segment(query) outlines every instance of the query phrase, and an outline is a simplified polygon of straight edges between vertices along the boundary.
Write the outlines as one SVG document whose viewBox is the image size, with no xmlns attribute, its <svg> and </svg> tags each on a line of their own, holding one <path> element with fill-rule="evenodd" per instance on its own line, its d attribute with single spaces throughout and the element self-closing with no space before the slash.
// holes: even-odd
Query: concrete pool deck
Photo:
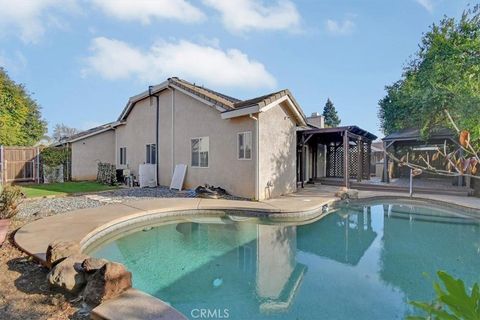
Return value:
<svg viewBox="0 0 480 320">
<path fill-rule="evenodd" d="M 45 263 L 45 252 L 49 243 L 56 239 L 73 240 L 83 244 L 110 226 L 134 219 L 156 216 L 181 214 L 187 212 L 193 215 L 197 211 L 232 211 L 254 216 L 262 215 L 277 219 L 281 219 L 286 217 L 308 219 L 318 215 L 318 211 L 340 199 L 334 196 L 340 188 L 320 185 L 308 185 L 294 194 L 259 202 L 192 198 L 162 198 L 151 200 L 140 200 L 114 204 L 110 204 L 99 207 L 72 211 L 66 214 L 59 214 L 37 220 L 25 225 L 17 231 L 14 237 L 15 242 L 18 247 L 41 262 Z M 132 288 L 116 299 L 108 301 L 93 310 L 92 319 L 150 319 L 162 317 L 162 319 L 185 319 L 182 315 L 161 301 Z M 480 198 L 438 195 L 421 194 L 413 196 L 414 200 L 428 201 L 431 203 L 440 202 L 444 205 L 450 205 L 480 212 Z M 405 198 L 410 199 L 406 193 L 369 191 L 359 191 L 359 199 Z M 132 314 L 130 309 L 118 305 L 129 305 L 123 302 L 135 300 L 134 304 L 138 310 L 138 314 Z"/>
</svg>

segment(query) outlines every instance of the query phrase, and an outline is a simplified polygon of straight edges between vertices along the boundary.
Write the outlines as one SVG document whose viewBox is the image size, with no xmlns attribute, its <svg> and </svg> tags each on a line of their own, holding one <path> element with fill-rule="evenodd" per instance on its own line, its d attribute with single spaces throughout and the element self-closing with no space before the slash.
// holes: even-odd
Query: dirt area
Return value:
<svg viewBox="0 0 480 320">
<path fill-rule="evenodd" d="M 29 319 L 89 319 L 89 315 L 88 310 L 84 309 L 81 301 L 77 301 L 75 296 L 67 296 L 57 290 L 50 287 L 46 280 L 48 270 L 33 260 L 14 246 L 12 240 L 13 232 L 25 223 L 21 221 L 14 221 L 10 227 L 8 237 L 0 248 L 0 319 L 24 320 Z"/>
</svg>

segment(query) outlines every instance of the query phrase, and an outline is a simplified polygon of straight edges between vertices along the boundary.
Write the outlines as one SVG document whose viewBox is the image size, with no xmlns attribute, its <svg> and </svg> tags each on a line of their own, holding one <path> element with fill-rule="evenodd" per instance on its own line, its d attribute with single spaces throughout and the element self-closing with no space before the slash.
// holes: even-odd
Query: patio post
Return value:
<svg viewBox="0 0 480 320">
<path fill-rule="evenodd" d="M 301 145 L 300 152 L 300 172 L 301 188 L 304 188 L 304 170 L 305 154 L 304 145 L 305 137 L 302 132 L 301 138 L 301 142 L 300 147 Z"/>
<path fill-rule="evenodd" d="M 357 169 L 358 167 L 357 176 L 357 182 L 361 182 L 362 181 L 363 173 L 363 149 L 364 147 L 362 139 L 358 138 L 357 141 L 357 162 L 358 160 Z"/>
<path fill-rule="evenodd" d="M 389 157 L 388 156 L 387 149 L 388 147 L 386 142 L 384 140 L 383 144 L 384 154 L 384 167 L 382 181 L 383 182 L 389 183 L 388 168 Z"/>
<path fill-rule="evenodd" d="M 345 130 L 343 134 L 343 145 L 344 165 L 344 183 L 346 188 L 350 188 L 349 175 L 349 141 L 348 130 Z"/>
</svg>

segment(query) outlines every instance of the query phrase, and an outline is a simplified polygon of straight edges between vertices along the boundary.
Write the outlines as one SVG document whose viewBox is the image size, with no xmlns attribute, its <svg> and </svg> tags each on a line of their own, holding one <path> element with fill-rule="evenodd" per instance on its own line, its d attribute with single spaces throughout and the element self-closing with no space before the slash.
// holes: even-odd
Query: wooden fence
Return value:
<svg viewBox="0 0 480 320">
<path fill-rule="evenodd" d="M 40 171 L 39 148 L 35 147 L 12 147 L 0 146 L 0 182 L 4 184 L 15 182 L 40 182 Z"/>
</svg>

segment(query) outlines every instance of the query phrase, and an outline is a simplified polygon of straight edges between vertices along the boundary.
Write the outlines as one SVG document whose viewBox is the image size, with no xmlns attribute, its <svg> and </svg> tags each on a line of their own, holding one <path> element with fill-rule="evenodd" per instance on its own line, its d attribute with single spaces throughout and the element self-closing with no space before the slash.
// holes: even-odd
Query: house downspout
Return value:
<svg viewBox="0 0 480 320">
<path fill-rule="evenodd" d="M 175 165 L 175 90 L 172 86 L 171 91 L 172 89 L 172 98 L 171 123 L 171 152 L 172 172 L 172 178 L 174 173 Z"/>
<path fill-rule="evenodd" d="M 156 100 L 156 128 L 155 143 L 156 147 L 155 149 L 156 155 L 155 172 L 156 186 L 160 185 L 159 184 L 159 176 L 158 178 L 159 172 L 159 143 L 158 145 L 159 139 L 159 96 L 158 94 L 154 95 L 152 95 L 152 92 L 153 86 L 149 86 L 149 96 L 150 96 L 155 96 Z"/>
<path fill-rule="evenodd" d="M 260 183 L 259 178 L 260 180 L 259 161 L 259 140 L 260 142 L 259 133 L 259 121 L 258 116 L 256 117 L 249 113 L 249 117 L 255 121 L 255 200 L 259 201 L 260 195 L 259 193 L 260 189 Z"/>
</svg>

